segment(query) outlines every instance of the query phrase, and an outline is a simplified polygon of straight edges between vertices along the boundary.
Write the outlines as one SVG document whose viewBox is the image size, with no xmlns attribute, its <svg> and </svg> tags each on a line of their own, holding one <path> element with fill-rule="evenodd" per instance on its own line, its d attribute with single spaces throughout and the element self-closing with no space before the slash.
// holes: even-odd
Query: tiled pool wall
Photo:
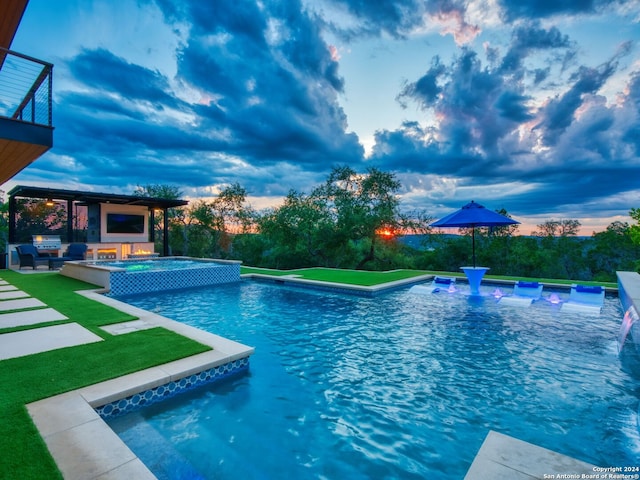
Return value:
<svg viewBox="0 0 640 480">
<path fill-rule="evenodd" d="M 109 285 L 111 296 L 127 295 L 205 286 L 236 282 L 240 282 L 240 263 L 219 264 L 211 262 L 211 266 L 204 267 L 159 271 L 136 272 L 116 271 L 110 272 Z"/>
<path fill-rule="evenodd" d="M 618 295 L 624 312 L 627 312 L 628 309 L 633 306 L 638 313 L 640 313 L 640 274 L 633 272 L 617 272 L 618 282 Z M 631 339 L 640 353 L 640 322 L 635 322 L 631 327 L 627 339 Z"/>
<path fill-rule="evenodd" d="M 245 357 L 240 359 L 206 370 L 130 396 L 104 405 L 96 408 L 96 412 L 105 420 L 111 419 L 120 416 L 173 397 L 177 395 L 194 389 L 201 386 L 221 381 L 226 378 L 249 370 L 249 357 Z"/>
<path fill-rule="evenodd" d="M 375 292 L 370 290 L 354 288 L 343 288 L 335 286 L 328 286 L 317 283 L 311 283 L 307 284 L 299 281 L 278 277 L 274 277 L 266 278 L 253 276 L 251 280 L 266 283 L 274 283 L 280 285 L 285 285 L 289 287 L 318 290 L 324 292 L 345 294 L 368 297 L 374 296 Z"/>
</svg>

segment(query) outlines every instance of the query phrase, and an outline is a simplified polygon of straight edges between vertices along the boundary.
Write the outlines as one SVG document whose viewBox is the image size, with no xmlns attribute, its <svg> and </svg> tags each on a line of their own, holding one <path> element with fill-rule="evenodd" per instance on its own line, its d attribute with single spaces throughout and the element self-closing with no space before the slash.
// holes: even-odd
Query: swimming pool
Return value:
<svg viewBox="0 0 640 480">
<path fill-rule="evenodd" d="M 256 347 L 249 373 L 110 421 L 110 425 L 159 478 L 425 478 L 446 479 L 463 477 L 487 433 L 491 429 L 600 466 L 636 465 L 640 450 L 637 417 L 639 393 L 636 374 L 621 367 L 615 344 L 622 316 L 618 298 L 607 298 L 602 316 L 584 317 L 563 313 L 547 302 L 538 302 L 527 308 L 500 306 L 490 297 L 477 298 L 451 294 L 413 295 L 406 288 L 372 298 L 350 296 L 254 282 L 243 282 L 222 287 L 121 298 L 129 303 Z"/>
</svg>

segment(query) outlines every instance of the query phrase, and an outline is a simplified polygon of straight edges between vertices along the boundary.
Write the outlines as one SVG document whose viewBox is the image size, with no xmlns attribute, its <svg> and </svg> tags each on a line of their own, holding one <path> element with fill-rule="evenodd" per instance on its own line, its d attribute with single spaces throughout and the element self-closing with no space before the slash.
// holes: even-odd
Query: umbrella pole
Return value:
<svg viewBox="0 0 640 480">
<path fill-rule="evenodd" d="M 476 261 L 475 244 L 475 227 L 472 227 L 472 252 L 473 266 L 475 269 L 476 265 Z"/>
</svg>

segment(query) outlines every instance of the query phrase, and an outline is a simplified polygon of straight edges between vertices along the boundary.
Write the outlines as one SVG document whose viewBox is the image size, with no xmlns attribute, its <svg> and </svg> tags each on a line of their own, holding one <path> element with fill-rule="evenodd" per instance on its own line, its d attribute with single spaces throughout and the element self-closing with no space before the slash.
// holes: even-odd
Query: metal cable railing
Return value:
<svg viewBox="0 0 640 480">
<path fill-rule="evenodd" d="M 15 52 L 0 47 L 0 116 L 40 125 L 52 126 L 52 64 Z"/>
</svg>

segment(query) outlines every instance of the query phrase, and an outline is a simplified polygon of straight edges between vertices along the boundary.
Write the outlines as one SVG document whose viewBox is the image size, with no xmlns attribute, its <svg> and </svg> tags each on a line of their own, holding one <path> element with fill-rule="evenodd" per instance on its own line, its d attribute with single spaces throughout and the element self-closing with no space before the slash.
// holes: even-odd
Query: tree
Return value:
<svg viewBox="0 0 640 480">
<path fill-rule="evenodd" d="M 5 199 L 5 192 L 0 189 L 0 253 L 6 252 L 8 239 L 9 221 L 9 203 Z"/>
<path fill-rule="evenodd" d="M 583 242 L 576 237 L 581 225 L 579 221 L 574 219 L 565 219 L 561 220 L 550 220 L 538 225 L 538 231 L 533 231 L 532 235 L 540 237 L 540 245 L 544 251 L 543 263 L 539 274 L 548 278 L 579 278 L 586 274 L 585 261 L 583 254 L 584 250 Z"/>
<path fill-rule="evenodd" d="M 298 266 L 311 266 L 316 265 L 331 266 L 330 254 L 333 231 L 333 222 L 330 211 L 325 203 L 316 198 L 291 190 L 285 199 L 283 205 L 270 211 L 259 220 L 259 232 L 266 237 L 271 248 L 269 254 L 272 265 L 287 268 Z"/>
<path fill-rule="evenodd" d="M 175 200 L 181 198 L 183 193 L 178 187 L 164 184 L 148 184 L 144 186 L 137 185 L 132 195 L 142 197 L 146 197 Z M 169 243 L 168 250 L 172 255 L 174 245 L 170 239 L 176 238 L 175 228 L 180 228 L 181 220 L 183 211 L 183 207 L 176 207 L 167 209 L 167 218 L 169 234 Z M 164 212 L 155 211 L 152 213 L 154 222 L 154 235 L 156 248 L 162 252 L 163 233 L 164 227 Z"/>
<path fill-rule="evenodd" d="M 197 257 L 214 257 L 215 244 L 216 238 L 216 222 L 209 203 L 201 199 L 190 203 L 179 218 L 181 225 L 182 239 L 181 248 L 185 255 Z"/>
<path fill-rule="evenodd" d="M 475 227 L 476 249 L 478 261 L 482 264 L 490 264 L 492 273 L 495 274 L 504 274 L 509 270 L 510 250 L 512 240 L 519 228 L 518 224 L 489 227 Z M 473 234 L 472 228 L 462 228 L 458 230 L 465 235 L 469 236 Z M 505 208 L 495 211 L 506 217 L 511 218 Z"/>
<path fill-rule="evenodd" d="M 200 257 L 229 257 L 232 253 L 232 245 L 235 235 L 248 232 L 255 228 L 255 213 L 250 206 L 246 204 L 246 191 L 237 182 L 221 190 L 217 197 L 210 201 L 201 199 L 190 203 L 186 208 L 175 209 L 174 213 L 170 220 L 170 234 L 172 245 L 175 249 L 185 255 Z"/>
<path fill-rule="evenodd" d="M 605 231 L 592 234 L 592 241 L 593 247 L 589 250 L 587 255 L 589 268 L 591 269 L 594 280 L 605 281 L 616 281 L 616 271 L 623 270 L 633 270 L 637 269 L 636 263 L 640 255 L 640 243 L 634 243 L 631 232 L 632 230 L 628 223 L 616 221 L 610 224 Z"/>
<path fill-rule="evenodd" d="M 553 220 L 553 219 L 537 225 L 539 231 L 532 232 L 532 236 L 547 237 L 559 237 L 576 236 L 581 225 L 579 221 L 574 219 Z"/>
<path fill-rule="evenodd" d="M 40 199 L 32 199 L 22 198 L 16 200 L 16 231 L 19 235 L 18 242 L 32 242 L 32 235 L 45 234 L 60 235 L 64 242 L 66 238 L 65 219 L 67 218 L 65 206 L 57 202 L 52 205 L 47 205 L 46 202 Z"/>
<path fill-rule="evenodd" d="M 177 186 L 162 184 L 149 184 L 144 186 L 136 186 L 134 192 L 134 196 L 164 199 L 170 199 L 172 200 L 179 199 L 183 194 Z"/>
<path fill-rule="evenodd" d="M 282 206 L 271 210 L 260 219 L 259 230 L 269 243 L 268 256 L 271 265 L 285 266 L 318 265 L 349 268 L 380 267 L 393 261 L 405 263 L 401 249 L 396 244 L 396 234 L 411 231 L 425 231 L 430 220 L 429 216 L 416 214 L 411 217 L 400 212 L 397 192 L 400 188 L 400 184 L 393 174 L 370 168 L 365 174 L 359 174 L 349 167 L 335 167 L 330 173 L 325 183 L 315 188 L 309 195 L 291 191 Z"/>
<path fill-rule="evenodd" d="M 402 186 L 392 173 L 383 172 L 374 168 L 369 168 L 363 176 L 347 166 L 333 168 L 325 184 L 315 189 L 311 195 L 325 200 L 335 220 L 335 240 L 342 244 L 353 242 L 359 243 L 362 250 L 361 257 L 354 268 L 361 269 L 368 263 L 376 259 L 376 248 L 379 232 L 385 230 L 392 233 L 402 230 L 406 220 L 399 210 L 399 200 L 396 194 Z"/>
<path fill-rule="evenodd" d="M 255 229 L 255 224 L 256 216 L 254 210 L 246 202 L 247 192 L 240 184 L 236 182 L 222 189 L 217 198 L 212 201 L 210 205 L 212 215 L 214 219 L 214 228 L 217 233 L 217 243 L 220 251 L 226 255 L 231 254 L 232 250 L 233 240 L 237 234 L 245 234 Z"/>
<path fill-rule="evenodd" d="M 634 221 L 639 222 L 635 225 L 631 225 L 629 233 L 632 240 L 635 244 L 640 245 L 640 208 L 632 208 L 629 214 Z"/>
</svg>

